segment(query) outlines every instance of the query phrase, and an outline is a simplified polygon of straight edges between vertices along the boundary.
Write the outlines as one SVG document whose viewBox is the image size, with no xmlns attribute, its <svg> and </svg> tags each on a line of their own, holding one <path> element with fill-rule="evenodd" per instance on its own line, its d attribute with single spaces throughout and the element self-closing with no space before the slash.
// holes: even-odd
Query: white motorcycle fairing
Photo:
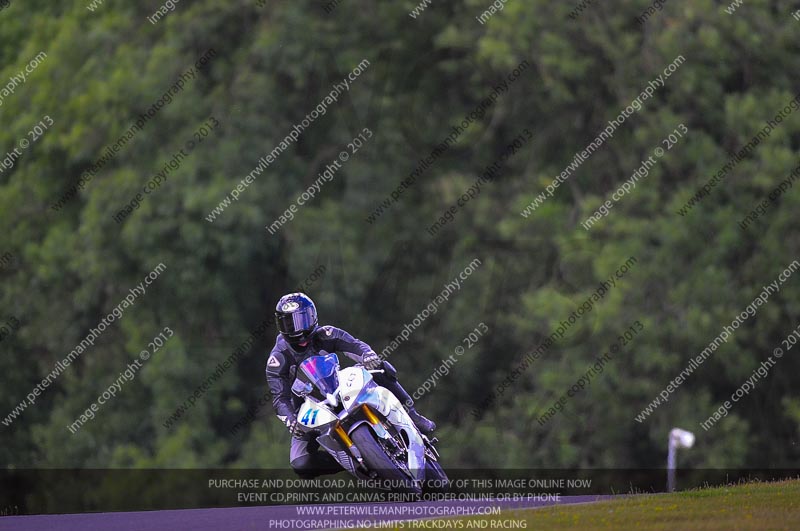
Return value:
<svg viewBox="0 0 800 531">
<path fill-rule="evenodd" d="M 397 397 L 387 389 L 376 384 L 372 376 L 365 368 L 355 366 L 342 369 L 339 373 L 339 395 L 345 408 L 342 417 L 365 404 L 382 415 L 391 424 L 399 431 L 405 434 L 408 442 L 408 469 L 418 481 L 424 479 L 425 473 L 425 446 L 420 433 Z M 369 424 L 379 437 L 387 438 L 391 437 L 382 426 Z M 349 432 L 353 431 L 361 422 L 350 427 Z"/>
<path fill-rule="evenodd" d="M 298 421 L 305 427 L 309 429 L 319 429 L 338 420 L 338 417 L 322 402 L 317 402 L 310 400 L 306 400 L 301 406 L 297 415 Z"/>
</svg>

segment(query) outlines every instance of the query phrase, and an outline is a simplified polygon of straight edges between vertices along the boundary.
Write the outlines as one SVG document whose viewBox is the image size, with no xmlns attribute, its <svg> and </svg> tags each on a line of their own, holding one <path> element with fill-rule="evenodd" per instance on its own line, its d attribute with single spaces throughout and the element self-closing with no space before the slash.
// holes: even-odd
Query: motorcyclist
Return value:
<svg viewBox="0 0 800 531">
<path fill-rule="evenodd" d="M 343 353 L 367 369 L 383 369 L 384 373 L 373 373 L 374 381 L 394 394 L 406 408 L 412 420 L 422 433 L 429 434 L 435 429 L 435 424 L 417 412 L 410 396 L 397 380 L 395 368 L 376 354 L 369 345 L 355 338 L 345 331 L 329 325 L 319 327 L 316 308 L 311 298 L 302 293 L 291 293 L 281 297 L 276 306 L 275 317 L 279 333 L 266 365 L 266 377 L 272 396 L 272 404 L 279 419 L 284 422 L 292 437 L 290 455 L 290 463 L 295 472 L 302 477 L 311 478 L 317 475 L 337 472 L 343 469 L 329 453 L 320 450 L 314 436 L 301 434 L 297 428 L 297 413 L 303 401 L 292 394 L 291 389 L 296 373 L 298 364 L 308 357 L 316 355 L 321 351 Z"/>
</svg>

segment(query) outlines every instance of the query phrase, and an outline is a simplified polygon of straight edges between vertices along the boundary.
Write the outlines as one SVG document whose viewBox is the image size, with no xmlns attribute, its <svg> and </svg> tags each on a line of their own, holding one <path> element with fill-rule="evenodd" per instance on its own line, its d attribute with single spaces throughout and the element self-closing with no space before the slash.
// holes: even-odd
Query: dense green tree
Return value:
<svg viewBox="0 0 800 531">
<path fill-rule="evenodd" d="M 800 112 L 793 111 L 693 208 L 681 216 L 677 211 L 797 95 L 800 56 L 790 2 L 748 2 L 732 15 L 710 0 L 668 3 L 642 26 L 634 20 L 651 5 L 644 1 L 592 5 L 573 19 L 571 2 L 510 1 L 482 25 L 476 18 L 490 6 L 482 0 L 434 3 L 413 19 L 414 0 L 394 3 L 341 2 L 327 13 L 324 2 L 185 2 L 154 25 L 145 18 L 159 7 L 107 0 L 90 11 L 85 3 L 12 2 L 0 15 L 0 88 L 43 50 L 47 57 L 0 105 L 0 154 L 10 152 L 47 115 L 54 124 L 0 175 L 0 254 L 11 253 L 15 260 L 2 268 L 1 318 L 17 317 L 21 329 L 0 342 L 3 419 L 159 262 L 167 269 L 119 320 L 4 431 L 0 454 L 6 467 L 284 467 L 289 439 L 269 408 L 256 407 L 265 392 L 264 362 L 275 332 L 272 326 L 169 428 L 165 421 L 271 313 L 274 302 L 323 265 L 326 272 L 307 286 L 324 321 L 348 329 L 380 351 L 476 257 L 481 264 L 450 299 L 390 356 L 408 390 L 416 390 L 479 322 L 490 329 L 418 402 L 441 426 L 442 449 L 447 467 L 661 467 L 668 430 L 677 425 L 698 433 L 687 462 L 698 467 L 789 466 L 796 461 L 800 403 L 795 383 L 800 363 L 792 351 L 708 433 L 698 426 L 741 385 L 799 323 L 800 283 L 793 277 L 643 423 L 634 417 L 790 263 L 799 257 L 797 192 L 791 187 L 744 231 L 738 224 L 799 165 Z M 630 257 L 637 259 L 628 272 L 492 405 L 473 416 L 488 394 Z M 543 204 L 526 218 L 521 212 L 679 55 L 686 60 Z M 211 223 L 206 216 L 365 58 L 369 66 Z M 121 392 L 74 435 L 67 429 L 165 326 L 176 333 Z M 211 58 L 61 209 L 51 208 L 209 49 Z M 688 131 L 610 212 L 587 232 L 581 225 L 681 123 Z M 537 421 L 636 320 L 644 327 L 562 411 L 544 424 Z M 435 236 L 427 231 L 528 128 L 532 136 Z M 498 96 L 377 219 L 366 220 L 472 112 L 494 93 Z M 311 201 L 273 235 L 266 230 L 342 151 L 351 156 Z M 162 184 L 119 224 L 113 218 L 190 141 L 198 142 Z M 373 134 L 356 153 L 348 145 L 366 127 Z M 256 420 L 234 434 L 230 428 L 255 407 Z M 502 92 L 496 89 L 520 63 L 527 66 Z M 220 123 L 204 137 L 193 136 L 211 118 Z"/>
</svg>

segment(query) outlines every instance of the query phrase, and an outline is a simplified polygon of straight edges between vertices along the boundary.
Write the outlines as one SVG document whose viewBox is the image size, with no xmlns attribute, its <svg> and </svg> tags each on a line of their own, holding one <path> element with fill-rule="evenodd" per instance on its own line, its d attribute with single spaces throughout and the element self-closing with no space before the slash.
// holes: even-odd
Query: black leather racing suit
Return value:
<svg viewBox="0 0 800 531">
<path fill-rule="evenodd" d="M 290 391 L 295 378 L 298 364 L 310 356 L 318 355 L 321 351 L 343 353 L 358 363 L 364 355 L 374 351 L 365 343 L 355 338 L 344 330 L 331 326 L 320 326 L 313 332 L 305 349 L 301 351 L 294 350 L 280 333 L 266 363 L 266 376 L 272 396 L 272 404 L 278 418 L 284 423 L 289 416 L 295 417 L 303 401 Z M 292 438 L 290 454 L 290 463 L 295 472 L 303 478 L 312 478 L 321 474 L 337 473 L 343 469 L 326 451 L 319 451 L 319 446 L 314 437 L 306 435 L 302 438 Z M 395 368 L 383 359 L 381 368 L 385 372 L 373 374 L 375 383 L 388 389 L 406 406 L 413 407 L 413 401 L 397 380 Z"/>
</svg>

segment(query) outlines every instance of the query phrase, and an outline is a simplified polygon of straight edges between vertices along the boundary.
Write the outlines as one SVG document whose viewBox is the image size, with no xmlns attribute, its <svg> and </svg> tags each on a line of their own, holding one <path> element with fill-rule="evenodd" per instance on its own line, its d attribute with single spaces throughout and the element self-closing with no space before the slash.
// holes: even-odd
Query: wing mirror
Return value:
<svg viewBox="0 0 800 531">
<path fill-rule="evenodd" d="M 304 397 L 309 394 L 313 391 L 313 387 L 311 383 L 301 381 L 300 379 L 295 379 L 291 389 L 294 394 L 300 397 Z"/>
</svg>

